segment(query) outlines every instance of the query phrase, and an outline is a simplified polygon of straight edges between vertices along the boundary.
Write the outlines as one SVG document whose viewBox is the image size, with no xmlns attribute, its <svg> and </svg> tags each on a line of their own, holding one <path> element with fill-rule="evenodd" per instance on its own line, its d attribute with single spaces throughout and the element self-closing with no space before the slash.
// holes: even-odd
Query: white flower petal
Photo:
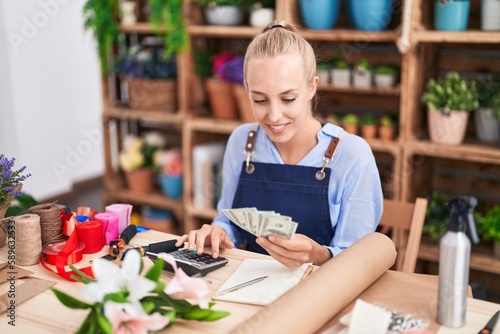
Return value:
<svg viewBox="0 0 500 334">
<path fill-rule="evenodd" d="M 136 278 L 127 280 L 127 289 L 129 292 L 129 301 L 138 301 L 145 296 L 156 287 L 156 283 L 146 278 L 137 276 Z"/>
<path fill-rule="evenodd" d="M 137 277 L 140 273 L 141 257 L 138 251 L 134 249 L 132 249 L 127 252 L 127 255 L 123 261 L 121 269 L 121 273 L 124 278 L 128 279 Z"/>
</svg>

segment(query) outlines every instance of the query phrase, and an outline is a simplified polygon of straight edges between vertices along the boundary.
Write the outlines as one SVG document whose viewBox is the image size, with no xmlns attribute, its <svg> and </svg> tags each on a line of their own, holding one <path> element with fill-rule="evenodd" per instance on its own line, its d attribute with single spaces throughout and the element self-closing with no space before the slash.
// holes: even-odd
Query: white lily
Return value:
<svg viewBox="0 0 500 334">
<path fill-rule="evenodd" d="M 137 303 L 145 296 L 156 287 L 156 283 L 140 275 L 141 258 L 139 252 L 135 250 L 129 250 L 123 262 L 121 268 L 115 264 L 103 259 L 94 259 L 92 269 L 97 281 L 87 284 L 80 292 L 81 296 L 89 301 L 98 302 L 102 302 L 105 295 L 111 293 L 117 293 L 121 291 L 128 291 L 128 302 L 133 304 Z"/>
</svg>

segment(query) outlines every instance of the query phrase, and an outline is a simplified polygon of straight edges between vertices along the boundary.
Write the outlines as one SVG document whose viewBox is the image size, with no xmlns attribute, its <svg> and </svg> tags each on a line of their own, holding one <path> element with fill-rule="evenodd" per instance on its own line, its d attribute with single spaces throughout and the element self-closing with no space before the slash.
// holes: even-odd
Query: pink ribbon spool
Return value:
<svg viewBox="0 0 500 334">
<path fill-rule="evenodd" d="M 130 223 L 130 217 L 132 210 L 133 206 L 129 204 L 111 204 L 113 205 L 106 206 L 105 211 L 107 213 L 113 213 L 117 215 L 119 220 L 118 224 L 119 228 L 119 233 L 123 233 L 122 232 Z"/>
<path fill-rule="evenodd" d="M 111 213 L 106 212 L 104 213 L 99 213 L 95 215 L 94 219 L 102 222 L 103 231 L 104 235 L 104 242 L 107 246 L 111 241 L 119 238 L 119 218 L 117 214 Z"/>
</svg>

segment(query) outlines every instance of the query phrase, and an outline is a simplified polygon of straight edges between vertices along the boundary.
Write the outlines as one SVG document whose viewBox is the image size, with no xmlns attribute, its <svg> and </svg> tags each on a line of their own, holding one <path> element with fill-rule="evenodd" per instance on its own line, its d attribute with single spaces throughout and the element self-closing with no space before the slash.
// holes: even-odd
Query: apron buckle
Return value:
<svg viewBox="0 0 500 334">
<path fill-rule="evenodd" d="M 244 151 L 244 152 L 246 156 L 246 169 L 245 169 L 248 174 L 252 174 L 255 170 L 255 166 L 251 163 L 250 162 L 252 155 L 253 157 L 254 151 Z"/>
<path fill-rule="evenodd" d="M 328 165 L 331 160 L 332 159 L 326 158 L 328 157 L 323 157 L 324 163 L 323 167 L 317 173 L 316 171 L 315 178 L 319 181 L 320 181 L 324 179 L 326 175 L 325 171 L 324 171 L 325 169 Z"/>
</svg>

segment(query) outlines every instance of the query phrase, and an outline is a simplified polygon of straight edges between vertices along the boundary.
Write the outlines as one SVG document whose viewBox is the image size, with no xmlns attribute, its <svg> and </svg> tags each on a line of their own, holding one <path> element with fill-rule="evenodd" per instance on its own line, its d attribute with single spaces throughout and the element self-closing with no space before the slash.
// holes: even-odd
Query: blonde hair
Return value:
<svg viewBox="0 0 500 334">
<path fill-rule="evenodd" d="M 310 43 L 305 40 L 299 33 L 296 27 L 290 23 L 274 21 L 266 26 L 261 33 L 254 38 L 249 45 L 246 51 L 244 61 L 244 86 L 248 91 L 247 76 L 248 61 L 253 58 L 267 58 L 289 53 L 297 53 L 301 56 L 302 60 L 305 77 L 308 83 L 312 83 L 316 74 L 316 57 L 313 49 Z M 317 102 L 316 94 L 312 100 L 312 110 L 315 110 Z"/>
</svg>

